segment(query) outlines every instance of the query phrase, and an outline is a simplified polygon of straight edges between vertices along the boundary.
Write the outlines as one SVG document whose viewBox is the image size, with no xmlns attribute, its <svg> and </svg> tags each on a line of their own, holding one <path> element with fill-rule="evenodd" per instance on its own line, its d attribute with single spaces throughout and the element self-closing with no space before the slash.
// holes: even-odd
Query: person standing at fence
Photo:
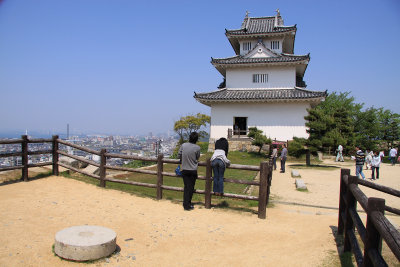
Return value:
<svg viewBox="0 0 400 267">
<path fill-rule="evenodd" d="M 363 151 L 358 147 L 356 147 L 356 156 L 351 158 L 355 159 L 356 163 L 356 175 L 359 179 L 360 174 L 363 177 L 361 178 L 365 180 L 365 176 L 363 172 L 363 168 L 365 159 L 365 155 Z"/>
<path fill-rule="evenodd" d="M 281 168 L 280 173 L 285 173 L 285 164 L 287 156 L 288 151 L 286 147 L 286 144 L 283 144 L 283 146 L 280 157 L 281 159 Z"/>
<path fill-rule="evenodd" d="M 379 170 L 381 161 L 381 157 L 379 156 L 377 152 L 374 152 L 374 154 L 372 158 L 371 164 L 372 176 L 372 180 L 375 180 L 375 172 L 376 174 L 376 179 L 379 179 Z"/>
<path fill-rule="evenodd" d="M 226 138 L 221 138 L 216 141 L 215 146 L 215 150 L 211 158 L 211 162 L 213 170 L 214 177 L 212 178 L 214 179 L 213 186 L 213 191 L 215 195 L 219 196 L 223 195 L 224 189 L 224 174 L 226 167 L 230 165 L 230 161 L 227 157 L 229 146 L 228 142 Z"/>
<path fill-rule="evenodd" d="M 392 166 L 394 166 L 396 162 L 397 158 L 397 148 L 392 147 L 392 148 L 389 153 L 390 159 L 391 157 Z"/>
<path fill-rule="evenodd" d="M 180 148 L 178 153 L 178 157 L 180 160 L 184 185 L 183 206 L 185 210 L 191 210 L 194 208 L 191 201 L 193 196 L 195 184 L 198 177 L 197 168 L 198 170 L 198 161 L 200 157 L 200 147 L 196 144 L 198 140 L 198 132 L 192 132 L 189 137 L 189 142 L 182 144 Z"/>
<path fill-rule="evenodd" d="M 276 160 L 278 156 L 278 151 L 276 143 L 275 145 L 274 143 L 273 148 L 271 156 L 272 162 L 274 169 L 275 170 L 277 169 L 276 164 Z"/>
<path fill-rule="evenodd" d="M 343 151 L 343 146 L 339 144 L 338 148 L 337 149 L 337 153 L 336 162 L 340 160 L 341 162 L 345 162 L 344 161 L 342 153 Z"/>
</svg>

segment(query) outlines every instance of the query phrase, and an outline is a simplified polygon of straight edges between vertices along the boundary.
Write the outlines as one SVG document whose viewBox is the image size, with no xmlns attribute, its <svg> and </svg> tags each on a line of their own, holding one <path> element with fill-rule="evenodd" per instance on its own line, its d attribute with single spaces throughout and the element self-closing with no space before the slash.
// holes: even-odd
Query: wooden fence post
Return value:
<svg viewBox="0 0 400 267">
<path fill-rule="evenodd" d="M 28 137 L 29 136 L 25 135 L 20 136 L 22 137 L 21 150 L 22 154 L 21 158 L 23 167 L 22 170 L 22 175 L 21 179 L 26 182 L 28 181 Z"/>
<path fill-rule="evenodd" d="M 358 185 L 358 178 L 355 176 L 348 176 L 348 184 L 346 190 L 346 199 L 347 205 L 345 211 L 344 234 L 344 252 L 348 252 L 351 251 L 351 247 L 350 238 L 348 234 L 348 231 L 354 231 L 354 223 L 350 214 L 350 209 L 356 210 L 357 202 L 353 194 L 350 189 L 350 185 L 354 184 Z"/>
<path fill-rule="evenodd" d="M 382 249 L 382 238 L 379 232 L 376 228 L 373 221 L 372 216 L 372 212 L 379 212 L 384 213 L 385 207 L 385 199 L 370 197 L 368 200 L 367 210 L 366 231 L 366 242 L 364 245 L 364 251 L 363 266 L 374 266 L 373 262 L 369 256 L 369 249 L 377 249 L 381 255 Z"/>
<path fill-rule="evenodd" d="M 263 219 L 267 218 L 266 217 L 266 210 L 267 196 L 268 176 L 268 166 L 267 162 L 261 162 L 260 165 L 260 180 L 258 206 L 258 218 Z"/>
<path fill-rule="evenodd" d="M 343 235 L 344 223 L 342 215 L 346 210 L 346 206 L 344 200 L 344 199 L 346 196 L 346 185 L 344 181 L 343 180 L 344 175 L 350 176 L 350 169 L 341 169 L 340 178 L 340 184 L 339 203 L 338 222 L 338 227 L 337 234 L 339 235 Z"/>
<path fill-rule="evenodd" d="M 212 176 L 212 172 L 211 159 L 209 158 L 207 158 L 206 163 L 206 171 L 205 190 L 205 207 L 206 209 L 210 209 L 211 207 L 211 194 Z"/>
<path fill-rule="evenodd" d="M 163 195 L 162 187 L 163 183 L 163 173 L 162 175 L 163 169 L 163 157 L 164 157 L 162 153 L 160 153 L 157 158 L 157 200 L 158 200 L 162 199 Z"/>
<path fill-rule="evenodd" d="M 59 167 L 58 163 L 59 159 L 59 155 L 57 151 L 58 151 L 59 147 L 59 144 L 57 140 L 59 136 L 57 135 L 53 135 L 52 138 L 52 154 L 53 160 L 52 171 L 53 175 L 58 176 L 59 174 Z"/>
<path fill-rule="evenodd" d="M 100 187 L 105 187 L 106 185 L 106 180 L 105 182 L 106 174 L 106 169 L 105 167 L 106 163 L 106 159 L 105 152 L 106 154 L 106 149 L 101 149 L 100 154 L 100 165 L 99 169 L 100 183 Z"/>
</svg>

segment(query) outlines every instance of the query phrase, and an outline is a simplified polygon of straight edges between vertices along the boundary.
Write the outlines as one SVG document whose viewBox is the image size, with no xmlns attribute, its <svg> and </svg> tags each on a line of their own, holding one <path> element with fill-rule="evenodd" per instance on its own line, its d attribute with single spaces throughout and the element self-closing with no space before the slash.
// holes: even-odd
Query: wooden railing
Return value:
<svg viewBox="0 0 400 267">
<path fill-rule="evenodd" d="M 342 169 L 340 179 L 340 195 L 339 206 L 338 235 L 344 235 L 344 252 L 353 252 L 358 266 L 388 266 L 382 256 L 382 239 L 384 240 L 397 259 L 400 261 L 400 233 L 396 229 L 384 215 L 385 211 L 391 212 L 400 215 L 400 210 L 396 208 L 385 205 L 385 200 L 380 198 L 368 197 L 362 192 L 358 185 L 362 185 L 389 194 L 400 197 L 400 191 L 364 180 L 359 179 L 355 176 L 350 176 L 350 169 Z M 357 203 L 359 203 L 367 215 L 366 225 L 365 227 L 357 211 Z M 364 245 L 364 252 L 362 252 L 355 234 L 355 229 L 357 229 L 359 235 Z"/>
<path fill-rule="evenodd" d="M 54 173 L 55 168 L 54 167 L 55 164 L 58 160 L 56 150 L 57 152 L 57 144 L 58 136 L 55 136 L 51 139 L 28 139 L 28 135 L 22 135 L 20 139 L 4 140 L 0 140 L 0 144 L 21 144 L 21 152 L 3 153 L 0 154 L 0 158 L 9 157 L 21 157 L 21 165 L 19 166 L 4 167 L 0 168 L 0 172 L 9 170 L 22 169 L 22 174 L 21 179 L 28 182 L 28 168 L 33 167 L 41 167 L 49 165 L 53 165 L 53 170 L 53 174 L 59 175 Z M 28 164 L 28 155 L 39 155 L 42 154 L 52 154 L 54 159 L 50 162 L 45 162 L 32 164 Z M 28 151 L 28 143 L 52 143 L 52 150 L 36 151 Z"/>
<path fill-rule="evenodd" d="M 94 150 L 64 141 L 55 136 L 51 139 L 36 139 L 28 140 L 27 136 L 23 136 L 22 140 L 0 140 L 0 144 L 22 144 L 22 152 L 14 153 L 0 154 L 0 157 L 13 156 L 22 156 L 22 166 L 0 168 L 1 171 L 16 169 L 23 169 L 22 177 L 24 181 L 28 181 L 28 168 L 36 166 L 53 165 L 53 175 L 59 175 L 59 166 L 80 173 L 98 180 L 101 187 L 105 187 L 107 182 L 112 182 L 152 188 L 156 189 L 157 199 L 163 199 L 163 190 L 169 190 L 183 192 L 183 187 L 177 187 L 164 185 L 162 177 L 167 176 L 181 178 L 174 173 L 163 171 L 164 163 L 173 164 L 179 164 L 179 160 L 175 159 L 165 159 L 161 153 L 158 157 L 144 157 L 119 154 L 107 153 L 106 148 L 99 151 Z M 259 186 L 259 192 L 258 196 L 241 195 L 230 193 L 223 193 L 224 197 L 248 200 L 254 200 L 258 201 L 258 217 L 262 219 L 266 219 L 266 207 L 268 203 L 272 178 L 272 164 L 269 162 L 261 162 L 259 166 L 232 164 L 227 168 L 234 169 L 260 172 L 260 181 L 252 181 L 236 179 L 224 178 L 224 182 L 248 185 Z M 43 142 L 53 142 L 52 151 L 40 151 L 53 154 L 53 162 L 37 164 L 27 164 L 28 155 L 34 153 L 27 150 L 27 143 L 39 142 L 39 140 Z M 153 175 L 157 176 L 157 184 L 123 180 L 107 177 L 107 169 L 140 173 Z M 204 162 L 199 162 L 199 166 L 206 167 L 206 175 L 197 177 L 200 180 L 205 180 L 205 186 L 204 190 L 196 189 L 195 193 L 205 195 L 205 208 L 211 208 L 211 199 L 214 194 L 211 189 L 212 185 L 212 170 L 210 157 Z M 153 162 L 157 164 L 157 170 L 147 170 L 136 168 L 130 168 L 107 165 L 107 158 L 118 158 Z M 89 173 L 59 161 L 59 154 L 89 164 L 93 165 L 99 168 L 99 175 Z M 100 157 L 100 163 L 70 154 L 58 148 L 60 144 L 74 148 Z"/>
<path fill-rule="evenodd" d="M 248 138 L 247 134 L 250 132 L 247 130 L 240 130 L 240 129 L 238 130 L 228 129 L 228 139 L 231 138 Z"/>
</svg>

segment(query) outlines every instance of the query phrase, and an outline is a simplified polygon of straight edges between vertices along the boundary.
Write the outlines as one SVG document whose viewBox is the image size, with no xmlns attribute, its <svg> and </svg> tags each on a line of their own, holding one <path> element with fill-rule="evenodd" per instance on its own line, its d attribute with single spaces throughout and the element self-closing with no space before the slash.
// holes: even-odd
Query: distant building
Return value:
<svg viewBox="0 0 400 267">
<path fill-rule="evenodd" d="M 309 54 L 305 55 L 294 55 L 294 45 L 297 26 L 285 26 L 278 9 L 276 15 L 271 17 L 249 17 L 247 12 L 240 29 L 226 30 L 226 35 L 236 55 L 228 58 L 212 58 L 211 63 L 220 72 L 224 79 L 216 91 L 204 93 L 195 93 L 194 98 L 201 103 L 211 107 L 210 143 L 221 137 L 233 138 L 239 134 L 245 135 L 250 127 L 256 127 L 264 132 L 267 137 L 279 140 L 290 140 L 294 137 L 308 137 L 304 117 L 307 113 L 307 109 L 317 104 L 326 97 L 327 92 L 306 90 L 306 84 L 303 79 L 310 58 Z"/>
</svg>

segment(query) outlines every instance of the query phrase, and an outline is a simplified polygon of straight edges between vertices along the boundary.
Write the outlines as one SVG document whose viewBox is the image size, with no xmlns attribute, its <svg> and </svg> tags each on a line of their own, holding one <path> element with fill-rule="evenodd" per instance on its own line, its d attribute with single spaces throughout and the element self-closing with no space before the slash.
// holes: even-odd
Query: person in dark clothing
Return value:
<svg viewBox="0 0 400 267">
<path fill-rule="evenodd" d="M 358 147 L 356 147 L 356 155 L 354 158 L 356 162 L 356 175 L 359 179 L 360 174 L 363 177 L 361 178 L 365 180 L 365 176 L 363 172 L 363 168 L 365 160 L 365 155 L 363 151 Z"/>
<path fill-rule="evenodd" d="M 281 168 L 280 173 L 285 173 L 285 164 L 287 157 L 288 149 L 287 151 L 286 144 L 283 144 L 283 146 L 280 157 L 281 159 Z"/>
<path fill-rule="evenodd" d="M 178 157 L 180 160 L 184 185 L 183 206 L 185 210 L 191 210 L 194 208 L 192 204 L 192 198 L 194 191 L 195 184 L 198 177 L 197 169 L 198 167 L 198 161 L 200 157 L 200 147 L 196 144 L 198 140 L 198 132 L 192 132 L 189 137 L 189 142 L 182 144 L 180 148 L 178 153 Z"/>
</svg>

